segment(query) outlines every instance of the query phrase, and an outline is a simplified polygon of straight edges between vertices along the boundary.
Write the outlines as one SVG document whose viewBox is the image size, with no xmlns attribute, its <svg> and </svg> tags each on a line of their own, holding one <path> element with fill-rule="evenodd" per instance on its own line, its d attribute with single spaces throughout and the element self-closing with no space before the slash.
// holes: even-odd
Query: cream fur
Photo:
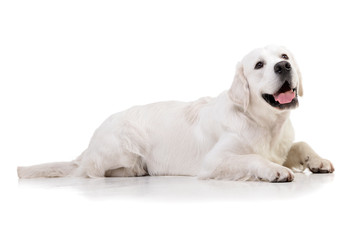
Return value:
<svg viewBox="0 0 359 240">
<path fill-rule="evenodd" d="M 294 133 L 289 117 L 291 111 L 277 109 L 271 106 L 261 97 L 262 93 L 275 93 L 282 86 L 272 68 L 281 59 L 281 54 L 286 53 L 293 68 L 293 83 L 298 89 L 299 96 L 303 92 L 301 75 L 292 54 L 282 47 L 269 46 L 250 52 L 237 66 L 232 87 L 215 98 L 202 98 L 191 103 L 177 102 L 163 102 L 134 107 L 111 116 L 96 130 L 87 149 L 73 162 L 53 163 L 18 168 L 18 174 L 20 178 L 73 176 L 78 177 L 122 177 L 150 175 L 176 175 L 197 176 L 202 179 L 222 179 L 235 180 L 258 179 L 268 181 L 292 181 L 294 177 L 293 173 L 289 168 L 308 168 L 318 172 L 331 172 L 335 170 L 329 161 L 321 158 L 305 143 L 297 143 L 293 145 Z M 254 65 L 259 60 L 266 61 L 263 69 L 255 70 Z"/>
</svg>

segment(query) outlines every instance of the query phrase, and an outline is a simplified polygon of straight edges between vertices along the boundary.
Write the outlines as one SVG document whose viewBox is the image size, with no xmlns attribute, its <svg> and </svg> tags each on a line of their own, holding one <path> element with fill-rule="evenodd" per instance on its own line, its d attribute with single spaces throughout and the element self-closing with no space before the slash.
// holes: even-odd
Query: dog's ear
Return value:
<svg viewBox="0 0 359 240">
<path fill-rule="evenodd" d="M 239 62 L 236 67 L 236 70 L 233 82 L 231 87 L 228 92 L 228 94 L 233 103 L 243 109 L 243 111 L 246 111 L 248 107 L 250 98 L 250 94 L 248 82 L 245 76 L 244 75 L 243 67 L 242 63 Z"/>
<path fill-rule="evenodd" d="M 302 75 L 297 63 L 294 57 L 291 58 L 293 58 L 292 62 L 294 63 L 296 71 L 298 76 L 299 84 L 298 91 L 298 95 L 302 97 L 303 95 L 303 90 Z"/>
<path fill-rule="evenodd" d="M 302 97 L 303 95 L 303 90 L 302 75 L 297 63 L 297 62 L 294 56 L 293 55 L 287 48 L 283 47 L 290 55 L 291 61 L 293 63 L 297 73 L 298 77 L 299 84 L 298 89 L 298 95 Z"/>
</svg>

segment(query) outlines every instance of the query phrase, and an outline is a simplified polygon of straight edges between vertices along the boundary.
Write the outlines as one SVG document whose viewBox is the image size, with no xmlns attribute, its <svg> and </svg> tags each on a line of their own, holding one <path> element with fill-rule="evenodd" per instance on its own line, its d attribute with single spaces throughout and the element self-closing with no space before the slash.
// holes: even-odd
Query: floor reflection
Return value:
<svg viewBox="0 0 359 240">
<path fill-rule="evenodd" d="M 125 199 L 132 198 L 140 200 L 153 200 L 157 201 L 166 200 L 198 200 L 202 201 L 221 200 L 226 200 L 230 201 L 234 200 L 259 200 L 295 198 L 307 195 L 317 191 L 326 184 L 334 180 L 335 174 L 319 174 L 295 173 L 295 182 L 289 183 L 244 182 L 208 180 L 210 181 L 198 180 L 193 177 L 174 177 L 170 176 L 152 177 L 118 178 L 87 179 L 79 178 L 61 178 L 39 179 L 19 179 L 19 187 L 28 189 L 33 187 L 47 189 L 55 189 L 59 188 L 73 191 L 90 198 L 102 199 L 105 198 L 118 198 Z"/>
</svg>

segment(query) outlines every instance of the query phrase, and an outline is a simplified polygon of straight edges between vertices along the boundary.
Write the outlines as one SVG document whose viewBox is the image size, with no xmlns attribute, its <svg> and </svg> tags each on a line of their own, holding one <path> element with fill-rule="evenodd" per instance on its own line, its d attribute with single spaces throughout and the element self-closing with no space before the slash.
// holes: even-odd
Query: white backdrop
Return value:
<svg viewBox="0 0 359 240">
<path fill-rule="evenodd" d="M 0 1 L 0 122 L 1 159 L 2 167 L 1 185 L 6 196 L 1 201 L 1 221 L 6 230 L 0 234 L 14 234 L 18 239 L 36 235 L 40 238 L 103 237 L 130 239 L 134 237 L 181 238 L 229 238 L 234 239 L 262 237 L 288 238 L 353 236 L 354 226 L 348 218 L 359 213 L 352 195 L 358 189 L 354 171 L 358 168 L 357 157 L 358 115 L 357 106 L 359 38 L 357 33 L 359 18 L 355 1 L 193 1 L 81 1 L 77 0 L 49 1 Z M 96 201 L 59 190 L 19 189 L 15 166 L 57 161 L 70 161 L 84 150 L 94 130 L 109 115 L 135 105 L 167 100 L 191 101 L 203 96 L 215 96 L 230 87 L 236 63 L 249 51 L 272 43 L 286 46 L 295 54 L 304 78 L 304 96 L 300 101 L 300 108 L 292 114 L 297 140 L 306 140 L 323 156 L 332 160 L 336 168 L 336 175 L 327 188 L 313 197 L 304 196 L 289 200 L 243 202 L 221 201 L 213 203 L 167 202 L 124 201 L 118 198 Z"/>
</svg>

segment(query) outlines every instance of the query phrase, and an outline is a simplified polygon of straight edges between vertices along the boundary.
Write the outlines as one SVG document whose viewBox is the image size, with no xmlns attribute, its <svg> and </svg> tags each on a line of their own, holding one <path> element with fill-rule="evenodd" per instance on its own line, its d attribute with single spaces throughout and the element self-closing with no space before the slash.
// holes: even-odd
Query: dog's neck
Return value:
<svg viewBox="0 0 359 240">
<path fill-rule="evenodd" d="M 245 113 L 245 114 L 253 120 L 259 125 L 263 127 L 266 127 L 278 131 L 290 117 L 290 111 L 288 110 L 282 110 L 272 109 L 267 107 L 263 108 L 263 103 L 255 100 L 251 102 L 251 103 L 248 107 Z"/>
<path fill-rule="evenodd" d="M 254 122 L 256 126 L 260 127 L 263 129 L 265 129 L 268 134 L 267 137 L 270 137 L 269 146 L 270 144 L 270 149 L 276 149 L 276 146 L 281 140 L 285 131 L 288 131 L 288 126 L 291 126 L 290 119 L 289 120 L 290 114 L 290 110 L 278 111 L 275 109 L 256 108 L 255 104 L 252 104 L 247 110 L 245 114 L 251 118 L 252 122 Z M 258 111 L 258 109 L 262 109 L 262 111 Z"/>
</svg>

